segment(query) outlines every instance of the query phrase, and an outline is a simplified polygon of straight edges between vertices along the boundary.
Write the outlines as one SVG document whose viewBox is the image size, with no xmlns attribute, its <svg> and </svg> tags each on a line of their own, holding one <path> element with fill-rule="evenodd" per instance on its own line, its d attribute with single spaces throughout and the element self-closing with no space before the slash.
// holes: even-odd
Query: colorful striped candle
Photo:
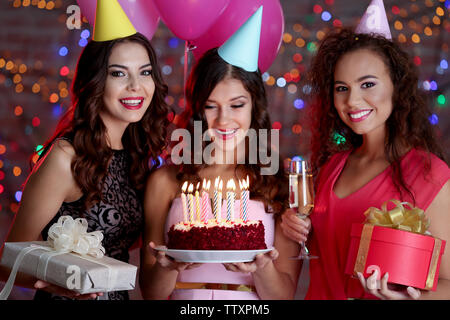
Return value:
<svg viewBox="0 0 450 320">
<path fill-rule="evenodd" d="M 213 203 L 214 211 L 214 215 L 217 222 L 220 222 L 221 220 L 222 199 L 222 193 L 223 181 L 219 178 L 221 177 L 217 177 L 215 181 L 214 199 Z"/>
<path fill-rule="evenodd" d="M 243 190 L 244 192 L 243 180 L 241 183 L 241 180 L 238 180 L 240 189 L 241 190 L 240 197 L 240 211 L 239 209 L 240 215 L 239 214 L 241 220 L 242 218 L 243 220 Z"/>
<path fill-rule="evenodd" d="M 203 180 L 202 191 L 202 209 L 201 220 L 205 223 L 207 223 L 208 219 L 207 218 L 208 205 L 209 199 L 209 192 L 210 182 L 209 180 L 207 184 L 205 179 Z"/>
<path fill-rule="evenodd" d="M 200 199 L 199 193 L 200 181 L 197 185 L 195 193 L 195 213 L 196 221 L 200 221 L 201 210 Z"/>
<path fill-rule="evenodd" d="M 241 194 L 241 203 L 240 210 L 241 214 L 241 218 L 245 223 L 248 219 L 248 208 L 249 196 L 248 185 L 246 181 L 244 180 L 242 181 Z"/>
<path fill-rule="evenodd" d="M 227 220 L 230 221 L 234 221 L 234 212 L 235 192 L 236 187 L 233 179 L 229 179 L 227 183 Z"/>
<path fill-rule="evenodd" d="M 187 200 L 189 215 L 190 219 L 190 223 L 193 223 L 194 221 L 194 201 L 192 191 L 193 193 L 193 185 L 189 183 Z"/>
</svg>

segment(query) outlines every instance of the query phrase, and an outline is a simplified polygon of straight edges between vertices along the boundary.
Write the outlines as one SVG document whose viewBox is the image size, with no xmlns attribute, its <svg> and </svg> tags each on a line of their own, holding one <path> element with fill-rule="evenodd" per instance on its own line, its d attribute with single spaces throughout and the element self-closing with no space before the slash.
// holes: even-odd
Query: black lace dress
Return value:
<svg viewBox="0 0 450 320">
<path fill-rule="evenodd" d="M 75 218 L 82 217 L 86 219 L 88 223 L 88 232 L 99 230 L 103 232 L 104 238 L 102 242 L 106 255 L 113 258 L 126 262 L 129 260 L 129 249 L 142 233 L 144 220 L 142 205 L 135 190 L 132 185 L 128 177 L 129 173 L 130 159 L 125 150 L 114 150 L 114 154 L 108 168 L 108 174 L 105 180 L 102 191 L 104 200 L 83 212 L 83 197 L 76 201 L 68 203 L 64 202 L 55 216 L 44 229 L 42 233 L 43 240 L 47 239 L 48 230 L 52 224 L 56 223 L 59 217 L 65 215 L 69 215 Z M 117 291 L 115 292 L 109 292 L 107 297 L 101 299 L 118 300 L 129 300 L 128 291 Z M 37 290 L 33 300 L 63 299 L 67 298 L 54 295 L 41 290 Z M 85 213 L 83 217 L 81 213 Z"/>
</svg>

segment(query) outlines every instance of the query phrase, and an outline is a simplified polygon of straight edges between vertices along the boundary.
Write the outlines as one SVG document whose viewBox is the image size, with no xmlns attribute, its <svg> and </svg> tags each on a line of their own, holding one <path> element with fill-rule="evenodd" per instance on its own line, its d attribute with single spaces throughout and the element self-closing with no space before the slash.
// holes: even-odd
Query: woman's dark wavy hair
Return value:
<svg viewBox="0 0 450 320">
<path fill-rule="evenodd" d="M 374 34 L 357 34 L 346 28 L 331 31 L 322 41 L 319 49 L 313 60 L 308 79 L 312 87 L 312 104 L 311 108 L 312 118 L 312 154 L 311 158 L 315 172 L 334 154 L 340 151 L 352 149 L 362 145 L 362 136 L 355 133 L 341 120 L 334 106 L 333 96 L 335 67 L 340 58 L 347 53 L 361 49 L 368 49 L 380 56 L 388 68 L 394 88 L 392 100 L 393 110 L 386 122 L 387 132 L 385 146 L 385 153 L 393 168 L 392 179 L 398 191 L 402 194 L 402 190 L 407 192 L 414 200 L 414 196 L 406 184 L 401 171 L 400 162 L 402 146 L 410 148 L 418 148 L 436 155 L 445 161 L 443 152 L 436 140 L 433 129 L 428 119 L 431 113 L 425 101 L 424 94 L 418 88 L 418 72 L 407 53 L 403 51 L 396 42 Z M 338 145 L 333 138 L 336 132 L 345 138 L 345 142 Z M 426 163 L 426 172 L 428 172 L 430 164 L 429 159 Z"/>
<path fill-rule="evenodd" d="M 205 115 L 205 104 L 211 93 L 218 83 L 227 78 L 240 80 L 246 90 L 250 93 L 252 101 L 251 122 L 250 128 L 255 129 L 257 133 L 259 129 L 271 130 L 271 123 L 267 109 L 268 105 L 266 94 L 260 71 L 250 72 L 227 63 L 218 55 L 217 48 L 213 48 L 203 55 L 191 72 L 186 85 L 186 98 L 187 106 L 186 110 L 181 116 L 180 126 L 187 128 L 193 138 L 194 121 L 202 121 L 202 128 L 208 128 Z M 261 167 L 268 166 L 260 163 L 250 164 L 248 160 L 248 147 L 245 164 L 238 164 L 235 170 L 236 176 L 242 179 L 249 175 L 251 198 L 259 200 L 264 203 L 267 212 L 271 211 L 277 214 L 282 213 L 287 206 L 288 196 L 287 181 L 282 168 L 282 163 L 279 158 L 281 169 L 274 175 L 260 175 Z M 192 149 L 191 154 L 191 164 L 182 164 L 177 176 L 179 180 L 199 181 L 198 171 L 207 164 L 194 164 L 193 157 L 194 153 Z M 271 144 L 269 139 L 267 143 L 268 153 L 277 152 L 279 157 L 278 151 L 271 149 Z M 202 141 L 203 151 L 207 143 Z"/>
<path fill-rule="evenodd" d="M 113 150 L 108 146 L 105 126 L 99 115 L 100 110 L 104 107 L 103 98 L 108 71 L 108 61 L 113 48 L 118 43 L 132 42 L 142 45 L 148 53 L 152 67 L 152 75 L 155 85 L 155 91 L 149 107 L 143 117 L 139 122 L 129 124 L 122 138 L 122 142 L 125 150 L 131 159 L 129 176 L 133 186 L 141 193 L 144 187 L 145 180 L 150 172 L 148 164 L 150 159 L 156 159 L 166 145 L 166 128 L 168 124 L 167 116 L 169 111 L 165 98 L 168 92 L 168 88 L 162 77 L 155 52 L 147 38 L 139 33 L 127 37 L 109 41 L 100 42 L 90 41 L 83 50 L 79 58 L 74 79 L 72 85 L 72 105 L 60 120 L 54 134 L 45 144 L 41 157 L 45 154 L 55 140 L 61 137 L 68 138 L 76 152 L 71 165 L 74 177 L 84 196 L 84 205 L 86 209 L 95 203 L 103 199 L 101 189 L 107 173 L 109 163 L 113 155 Z"/>
</svg>

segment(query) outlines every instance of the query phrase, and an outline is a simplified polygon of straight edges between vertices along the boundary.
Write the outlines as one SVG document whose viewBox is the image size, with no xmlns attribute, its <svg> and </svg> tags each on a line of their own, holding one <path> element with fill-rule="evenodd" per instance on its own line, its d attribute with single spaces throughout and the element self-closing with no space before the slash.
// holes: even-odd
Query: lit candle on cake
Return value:
<svg viewBox="0 0 450 320">
<path fill-rule="evenodd" d="M 189 216 L 190 218 L 190 222 L 193 223 L 194 219 L 194 207 L 193 191 L 193 184 L 189 184 L 188 191 L 187 201 L 188 205 Z"/>
<path fill-rule="evenodd" d="M 184 222 L 188 223 L 188 216 L 187 203 L 186 194 L 185 194 L 187 187 L 188 183 L 189 182 L 185 181 L 182 187 L 182 191 L 181 196 L 182 206 Z"/>
<path fill-rule="evenodd" d="M 227 183 L 227 220 L 230 221 L 234 221 L 234 210 L 235 192 L 236 187 L 233 179 L 229 179 Z"/>
<path fill-rule="evenodd" d="M 199 191 L 200 183 L 199 181 L 196 187 L 195 196 L 195 211 L 196 221 L 200 221 L 201 209 L 200 204 L 200 200 Z"/>
<path fill-rule="evenodd" d="M 222 199 L 222 190 L 223 182 L 220 178 L 220 176 L 215 179 L 215 187 L 214 194 L 213 207 L 215 219 L 219 222 L 221 221 L 221 217 Z"/>
<path fill-rule="evenodd" d="M 203 178 L 202 193 L 202 209 L 201 220 L 205 223 L 207 223 L 208 219 L 207 218 L 207 212 L 208 208 L 209 196 L 210 180 L 209 179 L 207 183 L 205 178 L 204 180 Z"/>
</svg>

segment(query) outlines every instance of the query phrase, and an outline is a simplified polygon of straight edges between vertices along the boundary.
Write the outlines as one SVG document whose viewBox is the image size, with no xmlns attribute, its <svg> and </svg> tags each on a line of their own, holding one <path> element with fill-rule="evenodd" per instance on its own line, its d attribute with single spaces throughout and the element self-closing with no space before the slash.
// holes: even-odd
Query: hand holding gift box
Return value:
<svg viewBox="0 0 450 320">
<path fill-rule="evenodd" d="M 445 248 L 445 241 L 427 234 L 429 222 L 423 210 L 414 207 L 408 203 L 395 200 L 389 200 L 383 204 L 381 210 L 373 207 L 369 208 L 365 213 L 366 217 L 366 224 L 352 224 L 351 239 L 345 272 L 347 274 L 356 275 L 359 271 L 365 277 L 370 276 L 375 269 L 379 270 L 379 276 L 389 272 L 389 282 L 422 289 L 435 291 L 439 276 L 440 261 Z M 393 202 L 396 206 L 389 211 L 387 207 L 388 202 Z"/>
<path fill-rule="evenodd" d="M 96 292 L 103 292 L 134 289 L 137 267 L 121 261 L 104 256 L 104 249 L 101 243 L 104 235 L 99 231 L 87 232 L 87 220 L 79 218 L 74 220 L 71 216 L 61 216 L 56 224 L 50 227 L 47 241 L 19 242 L 13 242 L 5 243 L 1 264 L 12 269 L 10 276 L 3 289 L 0 293 L 0 300 L 6 300 L 14 284 L 15 276 L 19 271 L 36 277 L 41 280 L 84 294 Z"/>
</svg>

